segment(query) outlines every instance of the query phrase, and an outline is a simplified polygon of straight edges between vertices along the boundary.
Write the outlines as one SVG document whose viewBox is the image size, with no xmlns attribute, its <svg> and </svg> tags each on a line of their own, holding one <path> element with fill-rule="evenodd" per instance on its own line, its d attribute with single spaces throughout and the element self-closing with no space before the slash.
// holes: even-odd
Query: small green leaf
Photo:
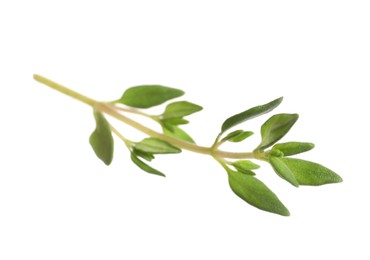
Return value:
<svg viewBox="0 0 370 260">
<path fill-rule="evenodd" d="M 222 143 L 226 141 L 235 142 L 240 142 L 244 140 L 254 134 L 250 131 L 237 130 L 230 133 L 226 136 L 220 141 Z"/>
<path fill-rule="evenodd" d="M 189 121 L 182 118 L 171 118 L 167 119 L 163 119 L 162 122 L 165 124 L 175 125 L 179 125 L 188 124 L 189 122 Z"/>
<path fill-rule="evenodd" d="M 255 173 L 251 171 L 260 168 L 260 166 L 256 164 L 249 160 L 238 160 L 231 163 L 231 165 L 238 171 L 242 173 L 253 175 L 255 175 Z"/>
<path fill-rule="evenodd" d="M 281 143 L 275 144 L 272 148 L 272 150 L 280 150 L 284 155 L 285 156 L 289 156 L 305 152 L 310 150 L 314 148 L 314 144 L 313 143 L 299 142 L 287 142 L 285 143 Z"/>
<path fill-rule="evenodd" d="M 167 105 L 163 114 L 162 113 L 162 118 L 164 119 L 177 118 L 181 118 L 199 111 L 202 110 L 202 107 L 198 105 L 185 101 L 178 101 L 180 102 L 175 102 Z"/>
<path fill-rule="evenodd" d="M 232 132 L 231 132 L 224 137 L 221 141 L 222 143 L 229 140 L 229 139 L 234 138 L 234 137 L 239 135 L 243 133 L 245 131 L 241 130 L 236 130 Z"/>
<path fill-rule="evenodd" d="M 289 216 L 290 214 L 288 210 L 281 202 L 278 198 L 264 183 L 260 181 L 255 177 L 237 172 L 232 171 L 228 171 L 229 184 L 234 193 L 242 199 L 251 205 L 256 207 L 262 210 L 278 214 L 285 216 Z"/>
<path fill-rule="evenodd" d="M 149 173 L 165 177 L 165 175 L 161 172 L 153 168 L 142 161 L 137 157 L 136 158 L 135 154 L 131 153 L 131 158 L 132 162 L 134 162 L 139 168 L 148 173 Z"/>
<path fill-rule="evenodd" d="M 253 135 L 254 133 L 250 131 L 244 131 L 238 135 L 235 136 L 229 139 L 228 141 L 233 142 L 240 142 Z"/>
<path fill-rule="evenodd" d="M 191 143 L 195 143 L 194 141 L 185 131 L 178 127 L 173 125 L 162 125 L 163 133 L 172 137 L 174 137 Z"/>
<path fill-rule="evenodd" d="M 134 144 L 134 148 L 137 150 L 147 153 L 152 154 L 163 154 L 176 153 L 180 153 L 181 151 L 182 150 L 165 141 L 157 138 L 146 138 L 141 141 Z"/>
<path fill-rule="evenodd" d="M 256 117 L 262 115 L 271 111 L 275 108 L 282 102 L 283 98 L 284 97 L 281 97 L 277 99 L 270 102 L 266 104 L 254 107 L 247 110 L 241 113 L 235 115 L 225 120 L 222 126 L 221 131 L 222 132 L 224 132 L 232 127 L 245 121 Z"/>
<path fill-rule="evenodd" d="M 284 179 L 290 183 L 294 186 L 298 187 L 299 186 L 299 182 L 296 179 L 290 168 L 288 167 L 282 159 L 284 159 L 280 157 L 276 157 L 272 156 L 269 159 L 269 161 L 272 166 L 274 170 L 280 177 Z"/>
<path fill-rule="evenodd" d="M 272 145 L 281 139 L 290 129 L 298 119 L 298 114 L 278 114 L 271 117 L 263 124 L 261 128 L 261 132 L 262 140 L 260 144 L 256 149 L 257 150 L 262 150 Z"/>
<path fill-rule="evenodd" d="M 116 103 L 121 103 L 132 107 L 141 108 L 147 108 L 159 105 L 169 100 L 183 95 L 185 93 L 181 90 L 177 89 L 163 86 L 159 85 L 144 85 L 140 86 L 137 86 L 127 89 L 119 100 L 113 101 Z"/>
<path fill-rule="evenodd" d="M 337 174 L 331 170 L 319 164 L 305 160 L 289 158 L 279 158 L 290 170 L 300 185 L 309 185 L 316 186 L 325 184 L 342 182 L 342 178 Z"/>
<path fill-rule="evenodd" d="M 94 116 L 96 123 L 96 128 L 90 136 L 89 141 L 97 157 L 103 161 L 108 166 L 112 162 L 114 150 L 114 142 L 110 126 L 108 122 L 105 118 L 103 114 L 96 110 L 94 110 Z"/>
<path fill-rule="evenodd" d="M 150 161 L 154 159 L 155 158 L 153 154 L 149 153 L 133 148 L 132 151 L 132 153 L 139 157 L 140 157 L 148 161 Z"/>
<path fill-rule="evenodd" d="M 277 149 L 272 149 L 274 150 L 270 150 L 269 153 L 270 156 L 279 157 L 284 157 L 284 153 Z"/>
</svg>

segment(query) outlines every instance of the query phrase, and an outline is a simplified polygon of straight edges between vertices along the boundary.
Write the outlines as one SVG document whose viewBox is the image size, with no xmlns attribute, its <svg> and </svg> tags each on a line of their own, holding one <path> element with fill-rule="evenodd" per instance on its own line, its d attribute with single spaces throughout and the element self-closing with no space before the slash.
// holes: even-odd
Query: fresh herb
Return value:
<svg viewBox="0 0 370 260">
<path fill-rule="evenodd" d="M 317 163 L 299 159 L 291 158 L 290 156 L 309 151 L 314 148 L 314 144 L 306 142 L 294 142 L 276 143 L 285 136 L 298 119 L 298 114 L 277 114 L 270 117 L 261 127 L 261 142 L 253 151 L 241 153 L 223 151 L 218 148 L 226 142 L 241 142 L 253 135 L 252 131 L 240 129 L 229 132 L 230 129 L 244 122 L 272 111 L 282 102 L 282 97 L 265 104 L 248 109 L 225 120 L 212 146 L 206 147 L 196 145 L 192 137 L 179 126 L 189 123 L 185 117 L 202 110 L 201 106 L 185 101 L 178 101 L 168 104 L 160 115 L 150 115 L 144 109 L 159 105 L 185 94 L 182 90 L 158 85 L 147 85 L 137 86 L 127 89 L 119 99 L 109 102 L 99 102 L 76 92 L 39 75 L 34 75 L 35 80 L 78 100 L 92 107 L 96 124 L 96 128 L 91 135 L 89 141 L 97 157 L 107 165 L 111 164 L 113 158 L 114 148 L 113 133 L 122 141 L 129 151 L 131 161 L 145 172 L 161 176 L 165 176 L 162 172 L 154 168 L 144 161 L 151 162 L 156 155 L 179 153 L 183 150 L 210 155 L 225 169 L 231 190 L 242 199 L 251 205 L 262 210 L 286 216 L 290 214 L 288 210 L 271 190 L 257 178 L 255 172 L 260 166 L 250 160 L 258 160 L 268 162 L 276 173 L 280 177 L 296 187 L 303 185 L 317 186 L 325 184 L 342 182 L 342 178 L 331 170 Z M 106 115 L 117 119 L 149 136 L 140 141 L 136 141 L 129 139 L 120 132 L 106 119 Z M 126 116 L 130 113 L 149 118 L 161 125 L 163 132 L 158 132 Z"/>
</svg>

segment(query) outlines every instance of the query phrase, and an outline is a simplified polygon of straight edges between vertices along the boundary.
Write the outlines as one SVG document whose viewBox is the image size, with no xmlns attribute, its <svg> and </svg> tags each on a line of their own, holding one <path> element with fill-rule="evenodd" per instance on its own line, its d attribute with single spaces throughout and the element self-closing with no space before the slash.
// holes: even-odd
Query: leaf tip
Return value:
<svg viewBox="0 0 370 260">
<path fill-rule="evenodd" d="M 280 213 L 282 214 L 279 215 L 283 216 L 288 217 L 290 216 L 290 213 L 288 209 L 286 207 L 286 210 Z"/>
</svg>

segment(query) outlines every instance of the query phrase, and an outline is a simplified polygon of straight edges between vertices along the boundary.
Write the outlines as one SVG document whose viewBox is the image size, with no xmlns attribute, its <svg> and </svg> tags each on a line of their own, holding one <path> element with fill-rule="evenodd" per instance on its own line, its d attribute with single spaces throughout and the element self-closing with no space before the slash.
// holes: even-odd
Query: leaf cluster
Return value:
<svg viewBox="0 0 370 260">
<path fill-rule="evenodd" d="M 298 115 L 282 113 L 271 116 L 261 127 L 260 132 L 261 140 L 258 146 L 253 151 L 254 157 L 269 163 L 277 175 L 291 184 L 296 187 L 303 185 L 309 185 L 314 186 L 332 183 L 337 183 L 342 181 L 341 177 L 331 170 L 317 163 L 295 158 L 289 158 L 289 156 L 296 155 L 310 150 L 314 148 L 314 144 L 306 142 L 294 142 L 276 143 L 283 138 L 298 120 Z M 285 216 L 289 215 L 289 211 L 272 191 L 257 178 L 253 170 L 257 169 L 258 165 L 246 160 L 229 162 L 220 160 L 219 161 L 226 170 L 228 175 L 230 187 L 234 193 L 248 203 L 260 209 Z M 232 116 L 225 120 L 221 127 L 221 131 L 215 142 L 214 147 L 217 147 L 226 141 L 239 142 L 250 136 L 252 132 L 243 130 L 238 130 L 231 132 L 222 138 L 226 131 L 239 124 L 272 111 L 281 103 L 283 98 L 281 97 L 266 104 L 254 107 Z M 271 147 L 273 147 L 269 150 L 265 150 Z"/>
<path fill-rule="evenodd" d="M 125 91 L 120 99 L 110 102 L 113 104 L 125 105 L 134 109 L 145 109 L 160 105 L 172 99 L 182 96 L 185 93 L 181 90 L 159 85 L 143 85 L 130 88 Z M 137 142 L 129 140 L 120 136 L 125 143 L 131 154 L 131 161 L 137 166 L 144 171 L 156 175 L 165 176 L 162 172 L 152 167 L 147 163 L 153 160 L 157 154 L 163 154 L 180 153 L 181 149 L 164 140 L 157 138 L 150 137 Z M 189 142 L 194 143 L 194 139 L 179 126 L 190 122 L 184 118 L 203 109 L 202 107 L 187 101 L 178 101 L 167 104 L 162 114 L 149 116 L 161 125 L 164 134 Z M 96 110 L 94 110 L 96 129 L 90 136 L 90 143 L 96 155 L 100 159 L 108 166 L 112 161 L 114 149 L 113 146 L 112 129 L 103 114 Z"/>
<path fill-rule="evenodd" d="M 289 131 L 298 120 L 298 114 L 279 113 L 271 116 L 263 123 L 260 129 L 260 143 L 251 153 L 250 159 L 256 159 L 269 163 L 276 174 L 281 178 L 296 187 L 303 185 L 313 186 L 341 182 L 341 177 L 331 170 L 317 163 L 290 157 L 310 150 L 314 148 L 314 144 L 307 142 L 286 142 L 278 143 Z M 254 118 L 261 116 L 270 112 L 280 105 L 284 98 L 280 97 L 268 103 L 253 107 L 226 119 L 221 126 L 221 130 L 210 150 L 210 154 L 218 161 L 227 172 L 229 185 L 232 191 L 239 197 L 251 205 L 262 210 L 286 216 L 290 214 L 288 210 L 275 194 L 261 181 L 257 177 L 255 172 L 260 166 L 247 158 L 229 161 L 219 156 L 217 152 L 219 147 L 225 142 L 242 143 L 254 134 L 251 130 L 241 129 L 230 131 L 234 127 Z M 156 175 L 165 176 L 162 172 L 149 165 L 156 155 L 181 153 L 181 149 L 172 143 L 157 137 L 149 137 L 139 141 L 134 141 L 121 137 L 130 152 L 131 161 L 143 171 Z M 145 109 L 162 104 L 172 99 L 180 97 L 185 93 L 181 90 L 159 85 L 146 85 L 129 88 L 125 91 L 120 99 L 110 102 L 114 105 L 124 105 L 134 109 Z M 166 105 L 161 115 L 152 115 L 148 116 L 161 125 L 163 134 L 190 143 L 196 143 L 180 126 L 190 122 L 185 117 L 202 110 L 202 106 L 186 101 L 176 101 Z M 95 109 L 94 114 L 96 127 L 90 137 L 90 143 L 98 158 L 108 165 L 112 162 L 114 146 L 111 126 L 102 113 Z"/>
</svg>

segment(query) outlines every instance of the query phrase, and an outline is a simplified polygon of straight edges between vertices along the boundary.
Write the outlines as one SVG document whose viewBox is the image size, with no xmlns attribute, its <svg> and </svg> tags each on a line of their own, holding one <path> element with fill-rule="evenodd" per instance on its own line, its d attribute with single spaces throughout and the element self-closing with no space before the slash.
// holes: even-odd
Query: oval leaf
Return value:
<svg viewBox="0 0 370 260">
<path fill-rule="evenodd" d="M 284 162 L 281 157 L 277 157 L 271 156 L 269 159 L 269 161 L 274 170 L 280 177 L 284 179 L 290 183 L 294 186 L 298 187 L 299 186 L 299 182 L 296 179 L 294 175 L 290 169 Z"/>
<path fill-rule="evenodd" d="M 244 140 L 254 134 L 254 133 L 250 131 L 237 130 L 230 133 L 221 140 L 220 143 L 224 143 L 225 141 L 236 142 L 240 142 Z"/>
<path fill-rule="evenodd" d="M 256 117 L 262 115 L 271 111 L 275 108 L 282 102 L 283 98 L 284 97 L 281 97 L 277 99 L 270 102 L 266 104 L 254 107 L 247 110 L 241 113 L 235 115 L 225 120 L 221 128 L 221 132 L 224 132 L 232 127 L 245 121 Z"/>
<path fill-rule="evenodd" d="M 271 117 L 262 125 L 261 130 L 262 141 L 256 150 L 262 150 L 272 145 L 281 139 L 291 128 L 298 119 L 298 114 L 278 114 Z"/>
<path fill-rule="evenodd" d="M 312 162 L 300 159 L 286 158 L 279 158 L 290 170 L 300 185 L 307 185 L 316 186 L 325 184 L 342 182 L 342 178 L 337 174 L 331 170 L 319 164 Z"/>
<path fill-rule="evenodd" d="M 277 150 L 281 151 L 284 155 L 285 156 L 289 156 L 305 152 L 310 150 L 314 148 L 314 144 L 313 143 L 299 142 L 288 142 L 284 143 L 281 143 L 277 144 L 272 147 L 272 150 Z"/>
<path fill-rule="evenodd" d="M 147 153 L 154 154 L 161 154 L 180 153 L 181 151 L 182 150 L 165 141 L 157 138 L 146 138 L 141 141 L 137 143 L 134 144 L 134 148 L 137 150 Z"/>
<path fill-rule="evenodd" d="M 172 137 L 174 137 L 191 143 L 195 143 L 191 136 L 185 132 L 185 131 L 178 127 L 174 125 L 171 125 L 163 124 L 162 130 L 163 128 L 163 133 Z"/>
<path fill-rule="evenodd" d="M 253 135 L 254 133 L 250 131 L 243 131 L 243 132 L 229 139 L 228 140 L 228 141 L 233 142 L 240 142 Z"/>
<path fill-rule="evenodd" d="M 105 118 L 103 114 L 96 110 L 94 110 L 94 116 L 96 123 L 96 128 L 90 136 L 89 141 L 97 157 L 103 161 L 107 166 L 112 162 L 114 150 L 114 143 L 112 134 L 110 126 L 108 122 Z"/>
<path fill-rule="evenodd" d="M 278 214 L 285 216 L 289 216 L 290 214 L 288 210 L 277 197 L 264 183 L 260 181 L 256 178 L 252 176 L 232 171 L 228 171 L 229 184 L 234 193 L 242 199 L 251 205 L 256 207 L 262 210 Z"/>
<path fill-rule="evenodd" d="M 165 175 L 161 172 L 153 168 L 142 161 L 132 153 L 131 154 L 131 160 L 141 169 L 148 173 L 149 173 L 165 177 Z"/>
<path fill-rule="evenodd" d="M 243 133 L 245 131 L 241 130 L 236 130 L 232 132 L 231 132 L 224 137 L 221 141 L 221 143 L 222 143 L 229 140 L 230 139 L 235 137 Z"/>
<path fill-rule="evenodd" d="M 181 90 L 177 89 L 159 85 L 144 85 L 132 87 L 126 90 L 123 95 L 119 100 L 113 101 L 116 103 L 120 103 L 124 104 L 128 106 L 139 108 L 147 108 L 159 105 L 169 100 L 183 95 L 185 93 Z"/>
<path fill-rule="evenodd" d="M 168 118 L 170 119 L 166 119 L 162 120 L 162 122 L 163 124 L 178 125 L 188 124 L 189 122 L 189 121 L 182 118 Z"/>
<path fill-rule="evenodd" d="M 249 160 L 238 160 L 231 163 L 231 165 L 235 167 L 234 168 L 240 172 L 249 174 L 248 173 L 252 172 L 253 174 L 250 175 L 256 175 L 251 171 L 260 168 L 260 166 L 256 164 Z"/>
<path fill-rule="evenodd" d="M 162 117 L 163 119 L 180 118 L 192 114 L 199 111 L 203 109 L 201 106 L 185 101 L 178 101 L 180 102 L 175 102 L 167 105 L 163 114 L 162 113 Z"/>
</svg>

